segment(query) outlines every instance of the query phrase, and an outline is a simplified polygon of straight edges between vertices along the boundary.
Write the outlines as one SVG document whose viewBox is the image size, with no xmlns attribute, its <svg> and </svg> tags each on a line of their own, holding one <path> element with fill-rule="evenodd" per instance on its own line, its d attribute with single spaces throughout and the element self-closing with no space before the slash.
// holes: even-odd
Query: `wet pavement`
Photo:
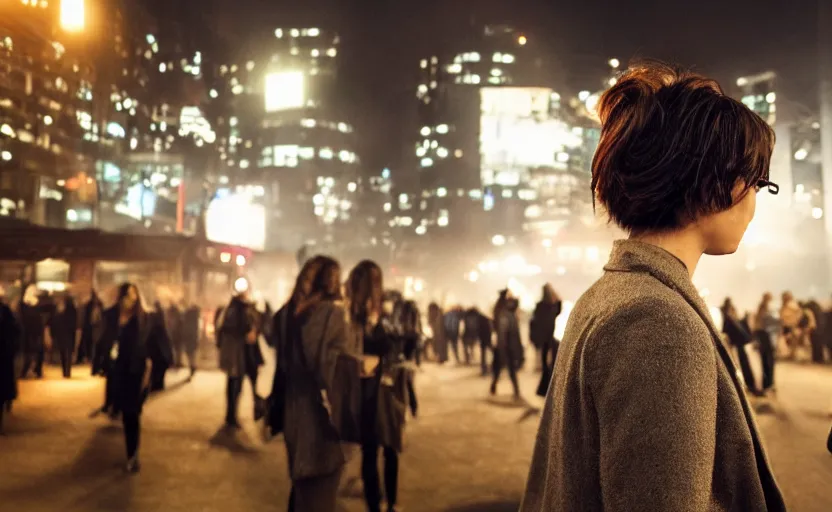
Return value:
<svg viewBox="0 0 832 512">
<path fill-rule="evenodd" d="M 188 384 L 185 371 L 169 374 L 167 391 L 152 398 L 144 410 L 141 456 L 143 467 L 140 475 L 129 476 L 123 472 L 124 451 L 120 425 L 103 417 L 89 418 L 89 413 L 102 402 L 103 382 L 79 368 L 71 381 L 61 380 L 56 368 L 50 368 L 44 380 L 21 382 L 21 397 L 7 421 L 8 436 L 0 438 L 0 510 L 53 512 L 146 511 L 182 512 L 243 510 L 252 511 L 286 511 L 289 488 L 284 448 L 280 439 L 264 444 L 250 415 L 250 388 L 244 389 L 242 423 L 245 428 L 234 437 L 220 428 L 224 410 L 224 377 L 219 371 L 202 371 Z M 516 406 L 510 399 L 510 383 L 503 381 L 497 399 L 488 397 L 488 380 L 480 377 L 477 368 L 428 366 L 416 377 L 421 410 L 418 419 L 409 420 L 400 473 L 400 506 L 407 511 L 467 511 L 498 512 L 517 510 L 538 423 L 539 399 L 529 398 L 530 404 Z M 759 423 L 769 447 L 772 462 L 792 511 L 832 511 L 832 457 L 824 448 L 832 417 L 832 368 L 782 364 L 779 368 L 778 398 L 757 403 Z M 342 491 L 345 510 L 363 511 L 357 460 L 350 464 Z M 530 371 L 520 374 L 525 395 L 533 397 L 538 377 Z M 271 379 L 268 369 L 263 369 L 260 392 L 265 394 Z"/>
</svg>

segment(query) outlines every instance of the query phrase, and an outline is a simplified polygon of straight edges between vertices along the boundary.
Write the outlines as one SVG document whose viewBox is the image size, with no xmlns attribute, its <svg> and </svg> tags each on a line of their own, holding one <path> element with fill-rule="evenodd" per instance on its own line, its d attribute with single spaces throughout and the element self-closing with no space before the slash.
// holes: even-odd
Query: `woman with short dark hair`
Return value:
<svg viewBox="0 0 832 512">
<path fill-rule="evenodd" d="M 602 277 L 580 298 L 571 312 L 544 409 L 522 511 L 623 510 L 679 511 L 726 510 L 785 510 L 784 502 L 769 466 L 754 419 L 730 356 L 720 341 L 720 333 L 691 279 L 701 256 L 735 253 L 755 211 L 757 192 L 764 189 L 776 194 L 778 186 L 768 181 L 774 131 L 748 107 L 724 94 L 716 81 L 660 63 L 648 62 L 628 69 L 598 102 L 602 132 L 592 167 L 592 191 L 610 219 L 630 235 L 628 239 L 616 242 Z"/>
</svg>

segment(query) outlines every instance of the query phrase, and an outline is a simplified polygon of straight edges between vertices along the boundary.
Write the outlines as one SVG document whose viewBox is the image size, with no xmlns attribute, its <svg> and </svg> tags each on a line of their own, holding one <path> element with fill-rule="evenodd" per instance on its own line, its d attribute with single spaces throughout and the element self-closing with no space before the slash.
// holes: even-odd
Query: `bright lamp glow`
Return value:
<svg viewBox="0 0 832 512">
<path fill-rule="evenodd" d="M 225 197 L 216 199 L 211 202 L 206 212 L 205 225 L 207 238 L 214 242 L 240 246 L 262 251 L 265 245 L 266 223 L 265 209 L 262 205 L 253 203 L 251 196 L 246 194 L 234 194 Z M 228 256 L 220 255 L 224 263 L 232 261 L 230 253 Z"/>
<path fill-rule="evenodd" d="M 85 9 L 84 0 L 61 0 L 60 11 L 60 24 L 63 29 L 70 32 L 77 32 L 84 29 L 85 21 Z"/>
<path fill-rule="evenodd" d="M 265 108 L 267 112 L 272 112 L 300 108 L 304 106 L 304 98 L 305 78 L 303 72 L 299 71 L 292 71 L 290 72 L 271 73 L 266 76 L 265 93 Z"/>
</svg>

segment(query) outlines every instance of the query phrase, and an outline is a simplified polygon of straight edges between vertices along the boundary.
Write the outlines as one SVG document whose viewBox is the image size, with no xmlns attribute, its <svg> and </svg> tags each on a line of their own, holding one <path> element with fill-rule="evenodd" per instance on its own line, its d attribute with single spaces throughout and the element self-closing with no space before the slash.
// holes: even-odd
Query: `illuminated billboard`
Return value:
<svg viewBox="0 0 832 512">
<path fill-rule="evenodd" d="M 265 246 L 266 226 L 266 213 L 263 205 L 255 203 L 253 199 L 253 194 L 236 192 L 225 196 L 215 198 L 209 205 L 205 217 L 206 236 L 211 241 L 244 247 L 254 250 L 263 250 Z"/>
<path fill-rule="evenodd" d="M 266 76 L 265 83 L 265 108 L 266 112 L 272 112 L 300 108 L 304 106 L 305 102 L 305 77 L 302 71 L 290 71 L 286 72 L 270 73 Z"/>
<path fill-rule="evenodd" d="M 517 186 L 526 181 L 530 169 L 545 167 L 557 169 L 566 169 L 568 158 L 564 150 L 582 145 L 581 137 L 573 133 L 567 123 L 553 117 L 551 109 L 552 99 L 557 96 L 551 89 L 526 87 L 483 87 L 481 91 L 480 146 L 481 160 L 481 177 L 483 185 Z"/>
</svg>

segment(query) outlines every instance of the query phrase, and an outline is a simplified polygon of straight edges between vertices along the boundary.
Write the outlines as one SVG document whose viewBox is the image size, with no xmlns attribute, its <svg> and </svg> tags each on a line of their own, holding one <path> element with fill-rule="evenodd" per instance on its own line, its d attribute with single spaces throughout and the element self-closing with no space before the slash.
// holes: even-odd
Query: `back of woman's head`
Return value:
<svg viewBox="0 0 832 512">
<path fill-rule="evenodd" d="M 317 255 L 306 262 L 298 274 L 290 300 L 296 305 L 311 300 L 339 300 L 341 296 L 340 286 L 341 278 L 340 264 L 333 258 L 321 255 Z"/>
<path fill-rule="evenodd" d="M 348 277 L 346 285 L 346 296 L 348 300 L 351 320 L 358 323 L 366 323 L 369 317 L 380 314 L 383 300 L 383 277 L 381 269 L 376 263 L 370 260 L 363 260 L 354 267 Z"/>
<path fill-rule="evenodd" d="M 595 199 L 605 208 L 610 220 L 629 232 L 667 231 L 682 228 L 702 217 L 727 210 L 740 198 L 768 177 L 770 159 L 774 141 L 774 132 L 760 117 L 743 104 L 725 95 L 716 81 L 659 62 L 646 62 L 630 67 L 600 99 L 598 109 L 602 130 L 600 142 L 592 163 L 592 189 Z M 739 185 L 742 192 L 738 197 L 735 190 Z"/>
</svg>

